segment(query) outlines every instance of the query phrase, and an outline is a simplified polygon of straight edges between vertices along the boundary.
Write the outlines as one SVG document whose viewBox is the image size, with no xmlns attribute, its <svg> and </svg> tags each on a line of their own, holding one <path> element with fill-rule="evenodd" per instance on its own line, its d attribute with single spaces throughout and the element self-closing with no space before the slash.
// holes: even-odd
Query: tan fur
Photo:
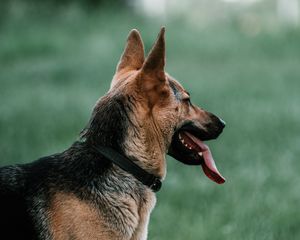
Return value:
<svg viewBox="0 0 300 240">
<path fill-rule="evenodd" d="M 57 193 L 54 197 L 49 210 L 50 227 L 52 236 L 54 240 L 77 239 L 122 239 L 115 232 L 105 228 L 105 222 L 96 208 L 90 205 L 85 202 L 81 201 L 73 195 L 69 195 L 64 193 Z"/>
<path fill-rule="evenodd" d="M 144 47 L 143 42 L 139 33 L 137 30 L 133 29 L 129 34 L 128 36 L 126 45 L 123 53 L 120 59 L 117 67 L 116 70 L 117 73 L 126 73 L 132 70 L 136 70 L 141 68 L 144 62 Z M 118 79 L 118 77 L 116 77 L 112 80 L 111 84 L 111 88 L 112 88 Z"/>
<path fill-rule="evenodd" d="M 139 33 L 135 30 L 130 32 L 124 52 L 120 60 L 108 94 L 112 96 L 121 92 L 128 97 L 128 101 L 135 102 L 132 106 L 134 114 L 129 115 L 133 127 L 128 128 L 125 142 L 123 146 L 126 156 L 134 160 L 140 167 L 162 179 L 166 176 L 166 163 L 165 156 L 171 143 L 174 130 L 184 123 L 184 120 L 192 120 L 201 128 L 210 120 L 207 112 L 188 103 L 189 95 L 179 83 L 164 71 L 165 59 L 165 50 L 164 29 L 162 29 L 148 57 L 144 61 L 144 47 Z M 155 194 L 148 188 L 142 199 L 136 199 L 132 197 L 115 195 L 111 193 L 106 194 L 105 208 L 109 209 L 109 215 L 100 207 L 86 201 L 80 200 L 74 195 L 63 193 L 57 193 L 53 198 L 49 210 L 49 217 L 51 233 L 54 240 L 77 239 L 90 240 L 94 239 L 121 240 L 146 240 L 149 218 L 156 201 Z M 179 100 L 173 94 L 170 83 L 174 84 L 178 90 Z"/>
<path fill-rule="evenodd" d="M 132 237 L 131 236 L 131 240 L 145 240 L 147 239 L 148 229 L 148 225 L 150 218 L 150 214 L 154 207 L 156 202 L 156 198 L 154 194 L 150 191 L 146 194 L 145 199 L 149 199 L 141 205 L 138 212 L 139 212 L 139 222 L 138 226 L 135 231 Z"/>
<path fill-rule="evenodd" d="M 119 198 L 119 196 L 108 196 L 108 200 L 113 204 L 117 204 L 121 212 L 119 214 L 119 224 L 115 224 L 110 222 L 111 219 L 104 216 L 102 211 L 88 202 L 82 201 L 73 194 L 59 193 L 55 194 L 50 205 L 48 212 L 51 235 L 54 240 L 78 239 L 93 240 L 99 239 L 134 240 L 146 239 L 147 233 L 147 228 L 150 212 L 154 206 L 156 200 L 154 194 L 149 191 L 146 198 L 150 201 L 143 202 L 140 206 L 133 199 L 127 198 Z"/>
</svg>

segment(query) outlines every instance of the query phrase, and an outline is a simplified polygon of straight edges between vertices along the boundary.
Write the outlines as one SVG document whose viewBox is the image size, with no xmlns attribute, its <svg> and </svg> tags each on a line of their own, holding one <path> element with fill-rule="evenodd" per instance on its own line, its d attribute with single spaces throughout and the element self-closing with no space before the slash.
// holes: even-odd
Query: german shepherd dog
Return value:
<svg viewBox="0 0 300 240">
<path fill-rule="evenodd" d="M 118 65 L 109 90 L 95 105 L 89 122 L 82 132 L 79 139 L 68 149 L 61 153 L 41 158 L 29 164 L 0 167 L 0 221 L 1 239 L 47 239 L 64 240 L 68 239 L 143 240 L 147 239 L 147 230 L 150 214 L 156 202 L 155 191 L 159 190 L 160 184 L 166 174 L 166 153 L 187 165 L 201 165 L 205 174 L 217 183 L 223 183 L 225 180 L 218 171 L 208 147 L 203 141 L 217 138 L 224 128 L 225 124 L 221 119 L 191 103 L 189 93 L 172 77 L 164 71 L 165 63 L 165 28 L 162 28 L 154 45 L 146 58 L 144 56 L 144 46 L 138 30 L 132 30 L 129 34 L 125 48 Z M 148 184 L 144 176 L 152 176 L 156 181 Z"/>
</svg>

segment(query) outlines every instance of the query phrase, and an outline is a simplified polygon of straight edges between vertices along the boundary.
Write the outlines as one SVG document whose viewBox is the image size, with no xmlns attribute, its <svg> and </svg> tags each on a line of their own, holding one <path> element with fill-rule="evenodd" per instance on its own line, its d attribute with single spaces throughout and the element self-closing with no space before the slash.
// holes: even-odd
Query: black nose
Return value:
<svg viewBox="0 0 300 240">
<path fill-rule="evenodd" d="M 226 123 L 223 119 L 219 118 L 220 126 L 220 127 L 224 128 L 226 125 Z"/>
<path fill-rule="evenodd" d="M 224 120 L 211 113 L 210 112 L 211 125 L 215 127 L 215 128 L 220 130 L 221 131 L 222 131 L 226 124 Z"/>
<path fill-rule="evenodd" d="M 213 138 L 217 138 L 222 132 L 225 126 L 225 121 L 215 115 L 211 113 L 209 113 L 210 118 L 210 122 L 206 125 L 206 130 L 207 134 L 211 139 Z"/>
<path fill-rule="evenodd" d="M 216 133 L 217 135 L 221 134 L 226 124 L 225 121 L 218 117 L 217 116 L 214 120 L 215 127 Z"/>
</svg>

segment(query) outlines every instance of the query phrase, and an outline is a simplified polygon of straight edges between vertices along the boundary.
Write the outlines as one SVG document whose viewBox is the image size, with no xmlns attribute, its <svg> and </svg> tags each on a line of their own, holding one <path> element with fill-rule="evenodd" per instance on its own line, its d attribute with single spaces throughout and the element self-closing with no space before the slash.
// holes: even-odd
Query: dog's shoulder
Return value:
<svg viewBox="0 0 300 240">
<path fill-rule="evenodd" d="M 35 235 L 34 223 L 35 219 L 34 218 L 35 212 L 40 212 L 43 208 L 42 203 L 46 204 L 47 200 L 45 196 L 47 193 L 47 185 L 51 185 L 49 181 L 50 172 L 53 172 L 55 163 L 60 158 L 58 154 L 41 158 L 31 163 L 6 166 L 0 168 L 0 228 L 2 236 L 10 236 L 10 239 L 35 239 L 36 233 Z"/>
<path fill-rule="evenodd" d="M 152 200 L 148 203 L 145 194 L 146 188 L 132 176 L 114 165 L 108 160 L 93 151 L 84 143 L 75 143 L 64 152 L 41 158 L 29 164 L 10 166 L 0 168 L 0 208 L 1 212 L 0 221 L 6 221 L 6 233 L 11 234 L 12 229 L 19 229 L 18 234 L 22 234 L 22 237 L 18 238 L 19 235 L 10 239 L 31 239 L 36 228 L 40 231 L 37 235 L 42 238 L 54 234 L 65 234 L 65 228 L 71 230 L 73 234 L 84 236 L 94 229 L 93 236 L 103 235 L 108 230 L 117 235 L 124 231 L 131 236 L 136 228 L 143 208 L 152 208 Z M 101 234 L 95 230 L 103 229 Z M 78 229 L 78 225 L 86 225 Z"/>
</svg>

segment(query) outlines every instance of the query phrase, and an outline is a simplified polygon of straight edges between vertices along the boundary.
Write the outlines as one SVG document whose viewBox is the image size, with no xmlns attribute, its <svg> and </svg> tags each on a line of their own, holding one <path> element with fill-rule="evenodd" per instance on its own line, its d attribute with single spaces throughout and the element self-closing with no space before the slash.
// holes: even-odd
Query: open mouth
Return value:
<svg viewBox="0 0 300 240">
<path fill-rule="evenodd" d="M 193 124 L 189 124 L 182 127 L 174 134 L 172 142 L 168 152 L 169 155 L 185 164 L 192 165 L 201 165 L 204 173 L 209 178 L 219 184 L 225 183 L 225 178 L 221 175 L 217 168 L 209 147 L 202 141 L 212 139 L 218 136 L 210 136 L 192 125 Z"/>
</svg>

